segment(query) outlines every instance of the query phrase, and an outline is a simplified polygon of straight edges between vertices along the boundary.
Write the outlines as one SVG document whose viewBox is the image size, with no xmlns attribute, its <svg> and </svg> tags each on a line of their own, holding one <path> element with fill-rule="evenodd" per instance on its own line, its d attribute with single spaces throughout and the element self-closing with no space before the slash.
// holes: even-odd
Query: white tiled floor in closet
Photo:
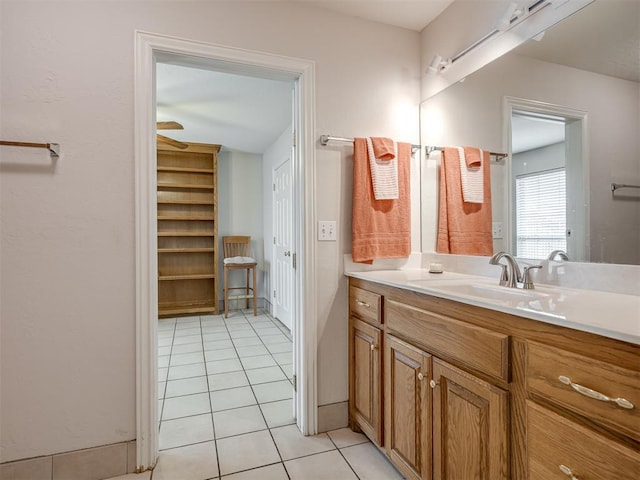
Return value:
<svg viewBox="0 0 640 480">
<path fill-rule="evenodd" d="M 160 456 L 157 466 L 151 475 L 152 480 L 206 480 L 210 479 L 241 480 L 392 480 L 402 478 L 386 459 L 364 436 L 343 429 L 305 438 L 297 429 L 292 412 L 292 343 L 289 331 L 279 322 L 263 312 L 254 318 L 252 310 L 232 312 L 226 320 L 221 314 L 160 320 L 158 330 L 159 352 L 159 368 Z M 119 478 L 137 480 L 141 477 L 132 475 Z"/>
</svg>

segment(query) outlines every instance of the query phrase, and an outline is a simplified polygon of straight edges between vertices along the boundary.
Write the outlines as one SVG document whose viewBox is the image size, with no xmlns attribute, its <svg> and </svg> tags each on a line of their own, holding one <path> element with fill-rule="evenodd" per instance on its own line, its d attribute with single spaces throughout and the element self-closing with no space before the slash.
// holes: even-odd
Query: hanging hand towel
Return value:
<svg viewBox="0 0 640 480">
<path fill-rule="evenodd" d="M 376 200 L 397 199 L 399 195 L 398 190 L 398 170 L 397 147 L 396 143 L 392 140 L 387 138 L 366 138 L 368 155 L 374 194 Z"/>
<path fill-rule="evenodd" d="M 470 147 L 456 147 L 458 151 L 461 177 L 463 200 L 468 203 L 478 203 L 482 204 L 484 200 L 484 187 L 482 161 L 483 152 L 479 149 Z"/>
<path fill-rule="evenodd" d="M 356 138 L 354 142 L 353 176 L 352 258 L 354 262 L 371 264 L 375 258 L 394 258 L 409 257 L 411 250 L 410 180 L 411 145 L 407 143 L 397 143 L 398 179 L 398 200 L 375 200 L 368 159 L 367 143 L 365 138 Z"/>
<path fill-rule="evenodd" d="M 441 158 L 440 173 L 438 231 L 436 251 L 440 253 L 475 255 L 491 255 L 493 251 L 491 197 L 489 157 L 488 152 L 483 152 L 482 166 L 484 191 L 483 195 L 485 200 L 482 204 L 464 202 L 462 192 L 459 152 L 457 148 L 445 148 Z"/>
</svg>

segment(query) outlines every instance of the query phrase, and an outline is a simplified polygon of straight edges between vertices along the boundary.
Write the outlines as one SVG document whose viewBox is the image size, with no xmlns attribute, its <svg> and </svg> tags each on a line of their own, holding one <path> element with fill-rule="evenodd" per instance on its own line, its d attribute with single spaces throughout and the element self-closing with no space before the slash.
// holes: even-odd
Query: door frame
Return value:
<svg viewBox="0 0 640 480">
<path fill-rule="evenodd" d="M 313 135 L 315 130 L 315 62 L 140 31 L 135 31 L 135 38 L 134 121 L 135 207 L 136 333 L 136 430 L 137 448 L 136 461 L 137 471 L 147 470 L 155 465 L 158 453 L 157 373 L 157 336 L 158 300 L 156 187 L 157 183 L 155 81 L 155 66 L 158 59 L 181 62 L 185 64 L 235 73 L 248 74 L 264 78 L 290 79 L 295 82 L 294 104 L 297 114 L 294 123 L 297 147 L 293 159 L 293 182 L 294 249 L 298 258 L 298 267 L 295 271 L 294 288 L 297 301 L 293 317 L 297 330 L 294 346 L 300 354 L 295 356 L 295 369 L 298 373 L 298 386 L 295 401 L 298 426 L 306 436 L 317 433 L 317 368 L 315 258 L 314 228 L 316 215 L 314 195 L 315 173 L 315 151 Z"/>
<path fill-rule="evenodd" d="M 508 96 L 503 96 L 503 151 L 508 153 L 508 161 L 504 172 L 505 196 L 508 200 L 504 202 L 504 218 L 508 224 L 504 234 L 508 237 L 507 248 L 510 252 L 515 252 L 515 226 L 513 221 L 515 209 L 512 199 L 514 194 L 512 182 L 512 114 L 517 111 L 552 115 L 573 121 L 570 140 L 565 139 L 565 150 L 568 157 L 567 164 L 571 163 L 574 167 L 577 161 L 581 159 L 581 178 L 576 180 L 576 186 L 581 189 L 581 195 L 580 202 L 584 207 L 581 224 L 583 228 L 581 235 L 584 249 L 579 250 L 579 261 L 588 262 L 590 258 L 590 200 L 589 195 L 590 163 L 588 143 L 588 112 L 569 107 L 545 102 Z"/>
</svg>

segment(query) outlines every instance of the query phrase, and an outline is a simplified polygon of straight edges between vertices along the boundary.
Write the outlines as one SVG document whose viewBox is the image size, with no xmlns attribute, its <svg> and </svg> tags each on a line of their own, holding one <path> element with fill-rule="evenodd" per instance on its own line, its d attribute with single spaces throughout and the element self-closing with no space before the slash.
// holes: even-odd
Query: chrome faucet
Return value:
<svg viewBox="0 0 640 480">
<path fill-rule="evenodd" d="M 492 256 L 489 262 L 492 265 L 497 265 L 502 267 L 502 270 L 499 283 L 502 286 L 506 286 L 511 288 L 534 289 L 534 285 L 530 277 L 530 270 L 535 269 L 541 269 L 543 265 L 533 265 L 524 267 L 522 273 L 521 272 L 518 264 L 514 257 L 505 252 L 499 252 Z M 499 262 L 503 257 L 507 263 L 505 264 Z"/>
<path fill-rule="evenodd" d="M 560 260 L 569 261 L 569 258 L 567 254 L 562 250 L 554 250 L 548 255 L 547 260 L 553 261 L 554 260 L 559 256 Z"/>
</svg>

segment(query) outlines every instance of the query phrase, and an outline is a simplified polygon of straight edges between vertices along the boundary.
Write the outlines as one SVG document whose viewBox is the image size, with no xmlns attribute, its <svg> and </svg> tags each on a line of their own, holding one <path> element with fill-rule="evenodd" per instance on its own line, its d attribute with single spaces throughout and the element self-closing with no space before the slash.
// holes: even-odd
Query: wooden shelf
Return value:
<svg viewBox="0 0 640 480">
<path fill-rule="evenodd" d="M 168 232 L 162 231 L 164 232 L 158 232 L 158 237 L 189 237 L 194 236 L 199 237 L 201 236 L 206 237 L 210 237 L 215 236 L 215 232 L 211 231 L 166 231 Z"/>
<path fill-rule="evenodd" d="M 195 221 L 211 221 L 215 220 L 215 216 L 212 214 L 203 215 L 177 214 L 171 214 L 167 215 L 158 215 L 157 218 L 159 220 L 174 220 Z"/>
<path fill-rule="evenodd" d="M 206 274 L 194 274 L 172 275 L 161 275 L 158 277 L 159 281 L 167 281 L 188 280 L 195 280 L 212 279 L 216 278 L 216 273 L 208 273 Z"/>
<path fill-rule="evenodd" d="M 176 167 L 172 167 L 158 166 L 157 171 L 173 172 L 196 173 L 210 173 L 210 174 L 214 173 L 214 169 L 200 168 L 196 168 Z"/>
<path fill-rule="evenodd" d="M 213 248 L 161 248 L 163 249 L 158 249 L 158 253 L 206 253 L 213 252 L 216 250 Z"/>
<path fill-rule="evenodd" d="M 189 143 L 186 149 L 177 149 L 167 145 L 159 144 L 157 150 L 157 189 L 158 293 L 158 314 L 163 317 L 209 313 L 217 314 L 219 282 L 218 276 L 217 217 L 218 213 L 217 198 L 217 156 L 221 145 Z"/>
<path fill-rule="evenodd" d="M 214 205 L 216 201 L 212 200 L 205 200 L 183 199 L 174 199 L 170 200 L 166 199 L 158 199 L 157 204 L 181 204 L 204 205 Z"/>
<path fill-rule="evenodd" d="M 197 189 L 214 190 L 214 185 L 200 184 L 181 183 L 177 182 L 158 182 L 158 188 L 178 188 L 193 189 Z"/>
</svg>

